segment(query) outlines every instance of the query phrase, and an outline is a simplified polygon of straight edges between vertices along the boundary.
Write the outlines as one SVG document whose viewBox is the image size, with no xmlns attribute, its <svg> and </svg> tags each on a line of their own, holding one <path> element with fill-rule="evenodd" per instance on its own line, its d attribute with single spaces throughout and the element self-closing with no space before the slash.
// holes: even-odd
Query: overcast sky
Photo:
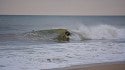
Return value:
<svg viewBox="0 0 125 70">
<path fill-rule="evenodd" d="M 125 0 L 0 0 L 0 15 L 125 15 Z"/>
</svg>

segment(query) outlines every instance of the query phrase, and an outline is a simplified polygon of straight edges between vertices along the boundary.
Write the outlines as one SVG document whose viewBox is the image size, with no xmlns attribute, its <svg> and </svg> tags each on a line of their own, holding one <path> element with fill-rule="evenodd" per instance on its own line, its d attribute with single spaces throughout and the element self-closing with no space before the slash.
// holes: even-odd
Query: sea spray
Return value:
<svg viewBox="0 0 125 70">
<path fill-rule="evenodd" d="M 121 28 L 118 28 L 111 25 L 102 24 L 93 26 L 87 26 L 82 24 L 79 26 L 75 28 L 77 29 L 72 30 L 74 29 L 71 30 L 72 34 L 72 35 L 71 39 L 74 40 L 79 40 L 94 39 L 125 39 L 124 35 L 125 37 L 125 29 Z"/>
</svg>

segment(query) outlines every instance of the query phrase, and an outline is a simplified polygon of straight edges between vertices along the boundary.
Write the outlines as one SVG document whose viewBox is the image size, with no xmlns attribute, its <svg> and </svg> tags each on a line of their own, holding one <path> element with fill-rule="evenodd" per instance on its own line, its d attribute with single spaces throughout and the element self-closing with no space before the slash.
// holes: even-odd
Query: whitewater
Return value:
<svg viewBox="0 0 125 70">
<path fill-rule="evenodd" d="M 41 16 L 0 16 L 0 70 L 40 70 L 56 68 L 66 67 L 74 65 L 88 64 L 99 63 L 110 62 L 121 61 L 125 61 L 125 38 L 124 17 L 69 17 Z M 51 35 L 48 33 L 38 34 L 40 33 L 33 33 L 33 31 L 46 30 L 57 29 L 59 28 L 66 29 L 71 33 L 70 40 L 69 42 L 62 42 L 64 43 L 57 42 L 53 40 L 53 37 L 55 37 L 55 34 Z M 24 37 L 27 35 L 31 35 L 31 37 Z M 89 24 L 88 25 L 85 23 L 89 22 Z M 103 23 L 99 22 L 103 21 Z M 59 22 L 62 24 L 58 24 Z M 64 24 L 61 23 L 66 23 Z"/>
</svg>

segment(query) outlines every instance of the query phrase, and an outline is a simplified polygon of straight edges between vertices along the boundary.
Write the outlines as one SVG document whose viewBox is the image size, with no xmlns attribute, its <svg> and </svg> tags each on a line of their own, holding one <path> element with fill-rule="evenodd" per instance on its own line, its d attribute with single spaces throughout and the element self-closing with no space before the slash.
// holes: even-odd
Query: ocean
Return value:
<svg viewBox="0 0 125 70">
<path fill-rule="evenodd" d="M 98 63 L 108 62 L 121 61 L 125 61 L 125 16 L 59 16 L 39 15 L 0 15 L 0 70 L 36 70 L 49 69 L 56 68 L 65 67 L 73 65 L 87 64 Z M 53 29 L 64 29 L 68 30 L 71 34 L 70 39 L 70 41 L 66 42 L 58 42 L 53 39 L 54 36 L 55 38 L 55 34 L 51 34 L 47 32 L 41 33 L 37 32 L 40 30 L 44 31 L 45 30 L 49 30 L 51 31 Z M 35 33 L 32 31 L 36 31 Z"/>
</svg>

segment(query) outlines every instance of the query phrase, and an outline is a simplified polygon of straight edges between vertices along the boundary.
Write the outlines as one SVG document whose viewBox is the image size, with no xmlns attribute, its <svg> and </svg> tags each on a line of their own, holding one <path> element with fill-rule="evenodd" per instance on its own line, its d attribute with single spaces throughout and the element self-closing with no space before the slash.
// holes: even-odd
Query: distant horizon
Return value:
<svg viewBox="0 0 125 70">
<path fill-rule="evenodd" d="M 112 14 L 0 14 L 1 15 L 15 15 L 19 16 L 23 15 L 21 16 L 25 15 L 23 16 L 27 15 L 36 16 L 34 15 L 39 16 L 125 16 L 125 14 L 114 14 L 116 15 Z"/>
<path fill-rule="evenodd" d="M 57 16 L 62 17 L 60 16 L 64 17 L 62 16 L 67 17 L 120 17 L 118 16 L 123 17 L 121 16 L 125 17 L 125 15 L 49 15 L 37 14 L 0 14 L 0 16 Z"/>
</svg>

